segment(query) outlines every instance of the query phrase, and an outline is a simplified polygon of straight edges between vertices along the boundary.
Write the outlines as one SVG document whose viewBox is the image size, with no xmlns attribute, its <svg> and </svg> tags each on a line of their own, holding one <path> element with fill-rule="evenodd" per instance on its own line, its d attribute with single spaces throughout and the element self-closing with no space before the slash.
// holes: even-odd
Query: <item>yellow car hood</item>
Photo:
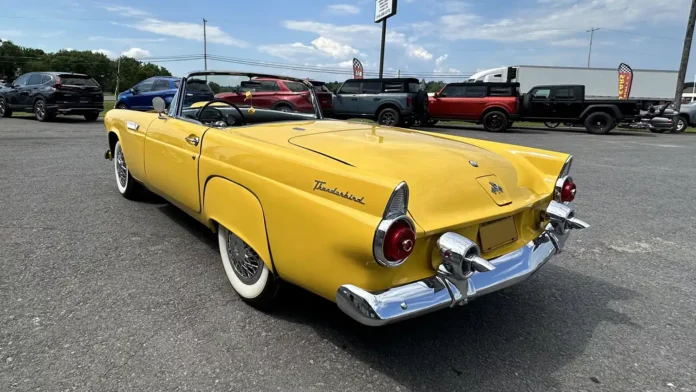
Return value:
<svg viewBox="0 0 696 392">
<path fill-rule="evenodd" d="M 288 141 L 293 145 L 340 160 L 361 170 L 388 176 L 408 183 L 410 190 L 409 210 L 417 222 L 426 232 L 442 230 L 488 220 L 495 217 L 509 215 L 542 199 L 544 195 L 535 194 L 525 187 L 518 185 L 517 170 L 507 159 L 485 149 L 461 142 L 403 129 L 344 123 L 342 127 L 335 123 L 324 133 L 310 128 L 304 134 L 290 137 Z"/>
</svg>

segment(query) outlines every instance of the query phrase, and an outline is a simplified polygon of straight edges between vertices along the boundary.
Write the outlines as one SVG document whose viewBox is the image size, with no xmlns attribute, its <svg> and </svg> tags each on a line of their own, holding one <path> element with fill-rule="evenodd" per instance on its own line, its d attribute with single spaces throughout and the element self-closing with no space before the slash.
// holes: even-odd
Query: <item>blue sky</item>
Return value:
<svg viewBox="0 0 696 392">
<path fill-rule="evenodd" d="M 209 61 L 209 68 L 251 70 L 327 80 L 345 80 L 351 71 L 351 58 L 361 58 L 367 72 L 378 72 L 381 27 L 373 22 L 374 0 L 255 0 L 138 1 L 34 0 L 31 9 L 15 1 L 1 0 L 0 37 L 24 46 L 37 47 L 49 52 L 67 48 L 82 50 L 99 50 L 112 57 L 124 52 L 141 59 L 202 54 L 202 17 L 208 20 L 208 54 L 298 66 L 329 69 L 331 73 L 282 68 L 276 69 Z M 385 69 L 388 73 L 413 72 L 430 75 L 425 79 L 436 79 L 440 76 L 468 75 L 481 69 L 520 64 L 575 66 L 586 66 L 590 27 L 600 27 L 594 36 L 592 67 L 615 67 L 622 61 L 637 69 L 678 69 L 690 0 L 399 0 L 398 14 L 389 20 Z M 203 68 L 203 60 L 160 63 L 176 74 Z M 686 78 L 691 80 L 696 69 L 692 64 Z"/>
</svg>

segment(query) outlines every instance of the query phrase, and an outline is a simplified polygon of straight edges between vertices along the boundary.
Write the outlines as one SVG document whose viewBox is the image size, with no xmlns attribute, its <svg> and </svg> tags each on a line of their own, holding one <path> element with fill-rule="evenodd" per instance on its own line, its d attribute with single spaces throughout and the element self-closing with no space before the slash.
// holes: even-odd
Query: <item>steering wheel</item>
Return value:
<svg viewBox="0 0 696 392">
<path fill-rule="evenodd" d="M 239 108 L 234 104 L 224 100 L 220 99 L 213 99 L 205 104 L 199 111 L 196 116 L 196 120 L 202 122 L 201 120 L 202 114 L 211 104 L 216 103 L 221 103 L 226 104 L 234 108 L 239 114 L 241 118 L 241 123 L 242 126 L 246 125 L 245 117 L 244 116 Z"/>
</svg>

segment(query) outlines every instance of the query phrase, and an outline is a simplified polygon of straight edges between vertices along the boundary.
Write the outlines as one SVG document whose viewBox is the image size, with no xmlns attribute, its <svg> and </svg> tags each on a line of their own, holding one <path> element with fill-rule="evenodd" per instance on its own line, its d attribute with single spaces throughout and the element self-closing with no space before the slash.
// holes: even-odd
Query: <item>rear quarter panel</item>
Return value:
<svg viewBox="0 0 696 392">
<path fill-rule="evenodd" d="M 432 267 L 425 263 L 407 263 L 400 268 L 386 269 L 375 264 L 372 249 L 373 236 L 389 197 L 399 181 L 374 174 L 367 174 L 352 167 L 292 145 L 282 147 L 261 142 L 250 137 L 255 132 L 268 132 L 270 127 L 259 126 L 246 128 L 248 135 L 234 131 L 209 130 L 204 137 L 200 162 L 200 186 L 205 188 L 210 178 L 221 177 L 242 185 L 258 199 L 262 207 L 273 266 L 281 278 L 333 301 L 340 285 L 350 283 L 369 290 L 380 290 L 433 275 Z M 314 188 L 317 180 L 324 181 L 327 188 L 348 192 L 363 199 L 364 205 Z M 228 199 L 228 208 L 234 211 L 236 201 Z M 202 213 L 207 214 L 205 204 Z"/>
</svg>

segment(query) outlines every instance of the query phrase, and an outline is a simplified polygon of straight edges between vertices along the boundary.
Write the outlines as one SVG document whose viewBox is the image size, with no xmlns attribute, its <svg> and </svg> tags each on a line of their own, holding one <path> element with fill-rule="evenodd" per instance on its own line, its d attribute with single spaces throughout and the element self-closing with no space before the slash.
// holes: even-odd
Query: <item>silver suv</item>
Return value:
<svg viewBox="0 0 696 392">
<path fill-rule="evenodd" d="M 391 126 L 411 126 L 420 114 L 427 114 L 427 94 L 422 90 L 419 80 L 414 78 L 396 78 L 394 79 L 349 79 L 336 91 L 332 101 L 333 111 L 333 118 L 368 118 L 376 120 L 379 124 Z"/>
</svg>

